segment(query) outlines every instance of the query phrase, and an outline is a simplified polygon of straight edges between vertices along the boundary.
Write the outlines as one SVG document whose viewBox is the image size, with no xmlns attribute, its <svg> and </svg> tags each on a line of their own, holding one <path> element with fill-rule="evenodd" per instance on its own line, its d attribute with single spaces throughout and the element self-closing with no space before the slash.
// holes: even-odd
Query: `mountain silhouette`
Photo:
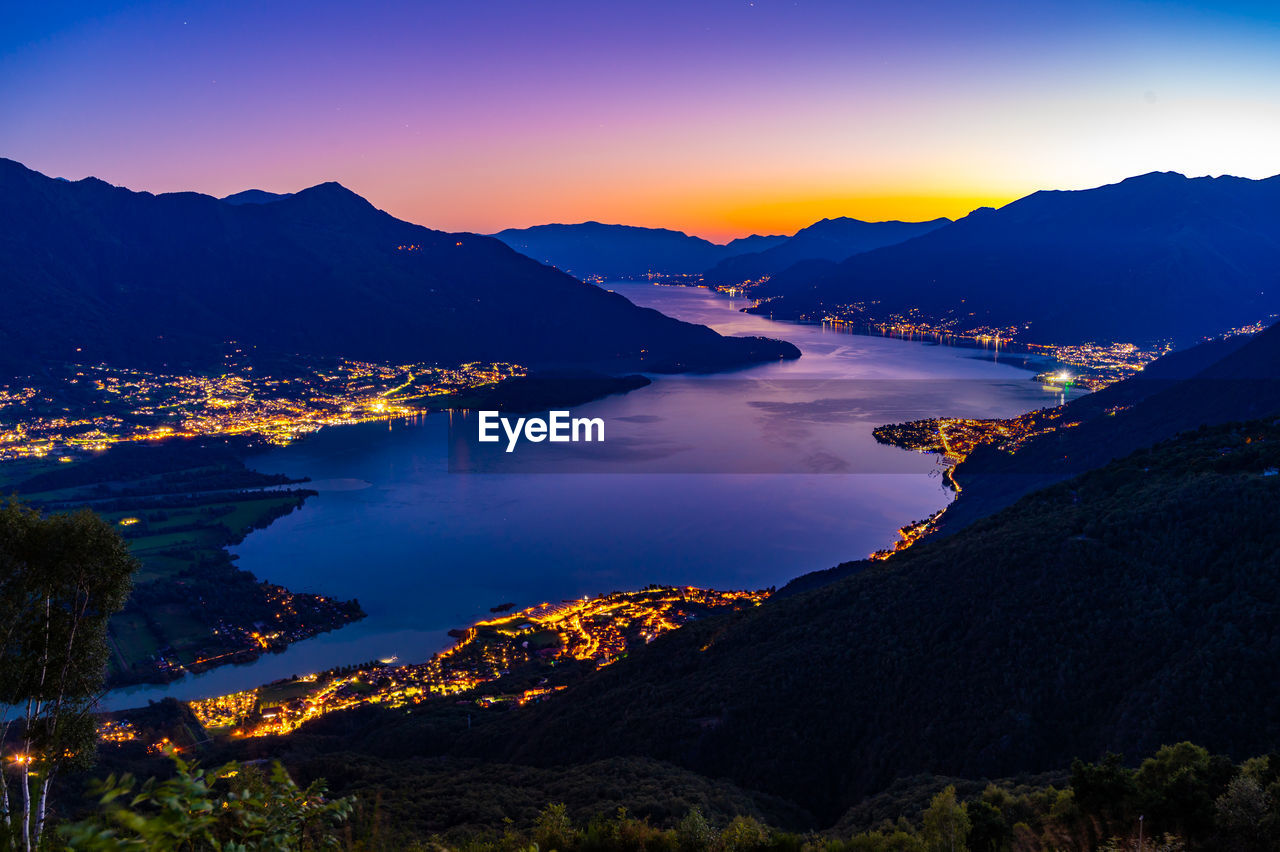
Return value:
<svg viewBox="0 0 1280 852">
<path fill-rule="evenodd" d="M 773 317 L 818 317 L 838 306 L 859 302 L 869 306 L 869 318 L 880 319 L 915 308 L 934 320 L 954 320 L 958 330 L 980 326 L 1019 327 L 1021 338 L 1045 344 L 1109 340 L 1141 342 L 1172 338 L 1182 345 L 1280 313 L 1280 176 L 1262 180 L 1223 177 L 1188 178 L 1176 173 L 1152 173 L 1090 190 L 1037 192 L 999 209 L 983 208 L 948 226 L 900 244 L 853 256 L 837 265 L 785 270 L 768 283 L 765 293 L 782 296 L 766 306 Z"/>
<path fill-rule="evenodd" d="M 699 273 L 727 256 L 746 251 L 757 251 L 787 239 L 781 236 L 752 236 L 735 240 L 727 245 L 720 245 L 678 231 L 593 222 L 575 224 L 550 224 L 521 229 L 508 229 L 493 235 L 514 249 L 530 257 L 581 277 L 599 276 L 605 278 L 630 277 L 648 273 L 683 274 Z"/>
<path fill-rule="evenodd" d="M 221 198 L 224 202 L 232 204 L 262 204 L 271 203 L 291 196 L 293 193 L 274 193 L 258 189 L 249 189 Z"/>
<path fill-rule="evenodd" d="M 119 188 L 92 177 L 73 182 L 51 179 L 9 160 L 0 160 L 0 254 L 6 310 L 0 314 L 0 357 L 15 365 L 38 359 L 212 363 L 218 344 L 232 339 L 274 352 L 346 356 L 399 363 L 504 360 L 533 366 L 664 371 L 717 369 L 800 354 L 789 344 L 755 338 L 725 338 L 704 327 L 680 322 L 530 260 L 488 236 L 443 233 L 398 220 L 337 183 L 326 183 L 273 199 L 242 193 L 230 202 L 195 193 L 152 194 Z"/>
<path fill-rule="evenodd" d="M 754 234 L 746 237 L 735 238 L 724 245 L 725 256 L 734 256 L 740 254 L 761 252 L 780 244 L 791 238 L 786 235 L 758 235 Z"/>
<path fill-rule="evenodd" d="M 776 274 L 799 262 L 810 260 L 841 261 L 855 254 L 895 244 L 930 232 L 951 223 L 951 219 L 941 218 L 925 222 L 903 222 L 899 221 L 867 222 L 852 218 L 842 217 L 834 219 L 824 219 L 799 231 L 796 235 L 771 247 L 724 259 L 705 272 L 705 279 L 714 284 L 734 285 Z"/>
</svg>

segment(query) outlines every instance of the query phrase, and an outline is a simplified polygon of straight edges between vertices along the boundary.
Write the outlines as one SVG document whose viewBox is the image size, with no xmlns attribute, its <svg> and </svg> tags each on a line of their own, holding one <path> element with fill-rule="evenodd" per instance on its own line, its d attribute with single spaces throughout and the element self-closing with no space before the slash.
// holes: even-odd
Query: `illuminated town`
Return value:
<svg viewBox="0 0 1280 852">
<path fill-rule="evenodd" d="M 877 427 L 872 433 L 877 441 L 911 450 L 939 454 L 950 468 L 958 465 L 979 445 L 994 444 L 1006 451 L 1013 452 L 1028 440 L 1058 427 L 1062 412 L 1061 408 L 1047 408 L 1033 411 L 1015 418 L 1001 419 L 935 418 Z"/>
<path fill-rule="evenodd" d="M 875 561 L 885 561 L 891 556 L 912 546 L 927 534 L 932 531 L 937 521 L 944 514 L 945 508 L 924 519 L 913 522 L 899 529 L 899 540 L 895 543 L 893 548 L 878 550 L 869 555 L 868 559 Z"/>
<path fill-rule="evenodd" d="M 1143 349 L 1131 343 L 1096 344 L 1087 343 L 1068 346 L 1024 344 L 1029 351 L 1045 355 L 1075 369 L 1053 371 L 1040 374 L 1037 379 L 1048 384 L 1060 385 L 1068 383 L 1093 391 L 1124 379 L 1142 370 L 1150 363 L 1173 349 L 1171 342 Z"/>
<path fill-rule="evenodd" d="M 416 416 L 436 398 L 492 384 L 525 372 L 516 365 L 501 363 L 469 363 L 450 368 L 424 364 L 389 365 L 346 359 L 297 358 L 263 368 L 254 364 L 252 354 L 230 345 L 220 372 L 207 374 L 151 372 L 100 365 L 76 365 L 0 385 L 0 461 L 24 458 L 102 450 L 118 442 L 218 435 L 240 435 L 280 445 L 327 426 Z"/>
<path fill-rule="evenodd" d="M 878 300 L 855 302 L 826 309 L 821 315 L 801 316 L 802 320 L 845 331 L 873 331 L 886 336 L 908 339 L 923 338 L 939 341 L 969 341 L 985 347 L 1010 348 L 1044 356 L 1073 369 L 1048 371 L 1036 376 L 1037 380 L 1052 385 L 1070 384 L 1081 389 L 1096 390 L 1134 374 L 1154 360 L 1172 350 L 1173 344 L 1167 341 L 1145 346 L 1127 342 L 1085 343 L 1070 345 L 1028 343 L 1018 337 L 1026 337 L 1028 326 L 995 327 L 982 325 L 970 326 L 963 317 L 931 318 L 916 307 L 878 319 L 875 310 Z M 771 279 L 768 275 L 730 285 L 706 283 L 700 275 L 650 273 L 640 278 L 654 283 L 705 287 L 731 296 L 750 295 Z M 1257 333 L 1271 323 L 1266 321 L 1229 330 L 1220 336 Z M 754 300 L 754 305 L 765 304 L 776 296 Z"/>
<path fill-rule="evenodd" d="M 1228 338 L 1237 336 L 1258 334 L 1276 322 L 1280 318 L 1280 314 L 1270 314 L 1266 319 L 1257 321 L 1251 324 L 1231 328 L 1216 336 L 1219 338 Z"/>
<path fill-rule="evenodd" d="M 1132 375 L 1174 348 L 1172 342 L 1165 341 L 1143 346 L 1129 342 L 1084 343 L 1069 345 L 1031 343 L 1016 339 L 1029 331 L 1027 326 L 994 327 L 982 325 L 970 326 L 960 317 L 930 318 L 917 308 L 911 308 L 904 314 L 892 313 L 883 319 L 876 319 L 874 308 L 879 300 L 856 302 L 827 309 L 820 315 L 803 315 L 800 320 L 847 331 L 870 330 L 883 335 L 905 339 L 924 338 L 933 340 L 969 341 L 985 347 L 1010 348 L 1044 356 L 1072 369 L 1057 369 L 1037 374 L 1037 380 L 1055 386 L 1070 385 L 1093 392 Z M 752 297 L 755 307 L 777 297 L 754 298 L 751 294 L 770 280 L 770 275 L 729 285 L 708 283 L 700 274 L 649 273 L 642 276 L 631 276 L 629 280 L 645 280 L 658 284 L 705 287 L 727 295 Z M 1266 320 L 1228 330 L 1218 337 L 1254 334 L 1269 326 L 1277 318 L 1274 314 Z M 587 278 L 601 285 L 607 281 L 602 276 Z"/>
<path fill-rule="evenodd" d="M 138 731 L 128 719 L 109 719 L 100 720 L 97 725 L 97 736 L 100 742 L 118 744 L 135 741 L 139 738 Z"/>
<path fill-rule="evenodd" d="M 919 337 L 939 340 L 971 341 L 985 347 L 1010 348 L 1043 356 L 1073 368 L 1069 370 L 1056 369 L 1039 374 L 1037 380 L 1053 385 L 1069 384 L 1092 391 L 1129 377 L 1174 347 L 1168 342 L 1142 347 L 1132 343 L 1086 343 L 1071 345 L 1039 344 L 1014 341 L 1022 329 L 1015 326 L 1000 328 L 981 326 L 967 328 L 957 319 L 935 322 L 927 321 L 914 309 L 905 316 L 896 314 L 882 322 L 868 322 L 861 304 L 848 306 L 855 312 L 853 318 L 836 313 L 821 317 L 822 324 L 834 327 L 867 327 L 885 335 L 910 339 Z"/>
<path fill-rule="evenodd" d="M 633 648 L 716 610 L 741 609 L 761 604 L 769 591 L 717 591 L 686 587 L 650 587 L 641 591 L 619 592 L 555 604 L 548 603 L 479 622 L 464 631 L 455 631 L 458 643 L 421 664 L 401 665 L 379 663 L 284 681 L 255 689 L 188 703 L 203 728 L 235 737 L 255 737 L 290 733 L 305 722 L 328 713 L 369 704 L 398 708 L 439 696 L 460 696 L 514 672 L 526 675 L 510 690 L 492 689 L 468 699 L 479 708 L 509 703 L 519 706 L 544 699 L 565 686 L 548 684 L 546 676 L 564 662 L 577 661 L 597 667 L 611 664 Z"/>
<path fill-rule="evenodd" d="M 881 426 L 872 431 L 877 442 L 919 452 L 937 454 L 945 468 L 944 479 L 958 493 L 960 488 L 953 475 L 956 468 L 980 445 L 993 445 L 1001 450 L 1012 453 L 1032 438 L 1058 429 L 1076 426 L 1077 422 L 1061 422 L 1064 407 L 1042 408 L 1011 419 L 935 418 Z M 892 548 L 875 551 L 867 557 L 873 560 L 883 560 L 910 547 L 932 531 L 945 511 L 945 507 L 929 517 L 899 528 L 899 539 Z"/>
</svg>

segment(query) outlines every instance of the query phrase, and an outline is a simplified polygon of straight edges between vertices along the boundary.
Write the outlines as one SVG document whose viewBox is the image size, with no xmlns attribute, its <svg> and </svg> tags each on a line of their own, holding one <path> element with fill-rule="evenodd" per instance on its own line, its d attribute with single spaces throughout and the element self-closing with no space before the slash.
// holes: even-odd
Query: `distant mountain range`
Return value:
<svg viewBox="0 0 1280 852">
<path fill-rule="evenodd" d="M 859 253 L 899 243 L 930 232 L 951 223 L 951 219 L 941 218 L 925 222 L 903 222 L 899 221 L 867 222 L 851 218 L 824 219 L 803 229 L 791 238 L 762 250 L 726 258 L 706 271 L 705 278 L 710 284 L 733 285 L 774 275 L 803 260 L 840 261 Z"/>
<path fill-rule="evenodd" d="M 761 308 L 777 318 L 817 317 L 839 306 L 862 302 L 869 318 L 882 319 L 914 309 L 935 320 L 954 320 L 957 331 L 980 326 L 1020 328 L 1022 338 L 1044 343 L 1173 339 L 1183 344 L 1280 313 L 1280 176 L 1258 181 L 1232 177 L 1190 179 L 1176 173 L 1152 173 L 1087 191 L 1040 191 L 997 210 L 983 208 L 948 226 L 903 243 L 852 256 L 841 263 L 809 264 L 779 273 L 760 292 L 777 297 Z"/>
<path fill-rule="evenodd" d="M 789 239 L 786 235 L 757 235 L 753 234 L 746 237 L 735 238 L 724 245 L 724 254 L 730 257 L 745 253 L 753 253 L 763 251 L 783 243 Z"/>
<path fill-rule="evenodd" d="M 674 274 L 699 273 L 728 256 L 763 250 L 787 240 L 785 236 L 752 236 L 736 239 L 723 246 L 674 230 L 586 222 L 578 224 L 550 224 L 521 229 L 508 229 L 493 235 L 517 251 L 579 277 L 623 278 L 651 273 Z"/>
<path fill-rule="evenodd" d="M 648 274 L 704 274 L 708 283 L 734 285 L 776 273 L 798 262 L 810 260 L 842 260 L 854 254 L 901 242 L 950 223 L 944 218 L 926 222 L 866 222 L 851 218 L 823 219 L 789 237 L 781 235 L 752 235 L 720 245 L 678 231 L 591 222 L 576 224 L 551 224 L 522 229 L 508 229 L 493 235 L 519 252 L 580 277 L 626 278 Z"/>
<path fill-rule="evenodd" d="M 0 261 L 5 309 L 0 315 L 0 359 L 21 366 L 42 358 L 83 361 L 211 362 L 218 344 L 232 339 L 274 352 L 346 356 L 395 362 L 505 360 L 532 366 L 661 371 L 706 370 L 800 355 L 791 344 L 757 338 L 725 338 L 702 326 L 680 322 L 535 262 L 489 237 L 435 231 L 395 219 L 334 182 L 287 195 L 250 191 L 222 200 L 192 192 L 157 195 L 129 191 L 93 178 L 72 182 L 48 178 L 13 161 L 0 159 Z"/>
</svg>

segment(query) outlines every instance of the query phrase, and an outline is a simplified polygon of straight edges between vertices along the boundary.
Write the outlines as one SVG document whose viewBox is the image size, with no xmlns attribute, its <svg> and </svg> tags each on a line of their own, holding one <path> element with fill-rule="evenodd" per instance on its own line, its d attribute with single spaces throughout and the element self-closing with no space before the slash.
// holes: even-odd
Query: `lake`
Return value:
<svg viewBox="0 0 1280 852">
<path fill-rule="evenodd" d="M 359 599 L 368 617 L 360 623 L 303 642 L 249 665 L 225 667 L 163 687 L 141 687 L 113 692 L 106 704 L 119 709 L 168 695 L 186 699 L 246 689 L 282 677 L 380 658 L 420 661 L 452 643 L 446 632 L 489 615 L 489 608 L 508 601 L 522 606 L 660 583 L 722 588 L 766 588 L 892 545 L 899 527 L 933 513 L 950 501 L 935 458 L 876 444 L 870 432 L 876 425 L 931 416 L 1002 417 L 1061 401 L 1035 380 L 1028 366 L 1052 366 L 1023 355 L 779 322 L 739 312 L 746 303 L 699 288 L 617 283 L 607 285 L 638 304 L 730 334 L 755 334 L 790 340 L 804 357 L 724 374 L 657 376 L 649 387 L 573 408 L 573 415 L 603 418 L 607 441 L 584 453 L 574 444 L 566 459 L 512 473 L 449 473 L 450 428 L 471 429 L 473 421 L 456 414 L 327 429 L 289 447 L 266 451 L 249 460 L 255 470 L 311 478 L 319 495 L 233 549 L 241 568 L 296 591 Z"/>
</svg>

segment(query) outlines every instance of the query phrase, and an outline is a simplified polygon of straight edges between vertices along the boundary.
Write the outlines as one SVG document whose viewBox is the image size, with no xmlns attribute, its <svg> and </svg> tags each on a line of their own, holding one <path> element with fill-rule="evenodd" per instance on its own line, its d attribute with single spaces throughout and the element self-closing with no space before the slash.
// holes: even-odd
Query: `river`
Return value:
<svg viewBox="0 0 1280 852">
<path fill-rule="evenodd" d="M 744 303 L 703 289 L 618 282 L 609 286 L 638 304 L 730 334 L 755 334 L 790 340 L 804 357 L 719 375 L 657 376 L 648 387 L 574 408 L 574 416 L 601 417 L 608 429 L 597 473 L 449 473 L 449 415 L 328 429 L 290 446 L 261 453 L 249 461 L 256 470 L 311 478 L 319 495 L 234 548 L 241 568 L 294 590 L 361 600 L 367 619 L 243 666 L 228 666 L 163 687 L 140 687 L 111 693 L 106 705 L 125 708 L 167 695 L 185 699 L 237 691 L 282 677 L 380 658 L 420 661 L 451 643 L 446 632 L 489 615 L 489 608 L 508 601 L 521 606 L 658 583 L 724 588 L 765 588 L 893 544 L 897 527 L 935 512 L 949 501 L 934 458 L 876 444 L 870 433 L 876 425 L 929 416 L 1010 416 L 1060 401 L 1032 378 L 1025 356 L 785 323 L 739 312 Z"/>
</svg>

